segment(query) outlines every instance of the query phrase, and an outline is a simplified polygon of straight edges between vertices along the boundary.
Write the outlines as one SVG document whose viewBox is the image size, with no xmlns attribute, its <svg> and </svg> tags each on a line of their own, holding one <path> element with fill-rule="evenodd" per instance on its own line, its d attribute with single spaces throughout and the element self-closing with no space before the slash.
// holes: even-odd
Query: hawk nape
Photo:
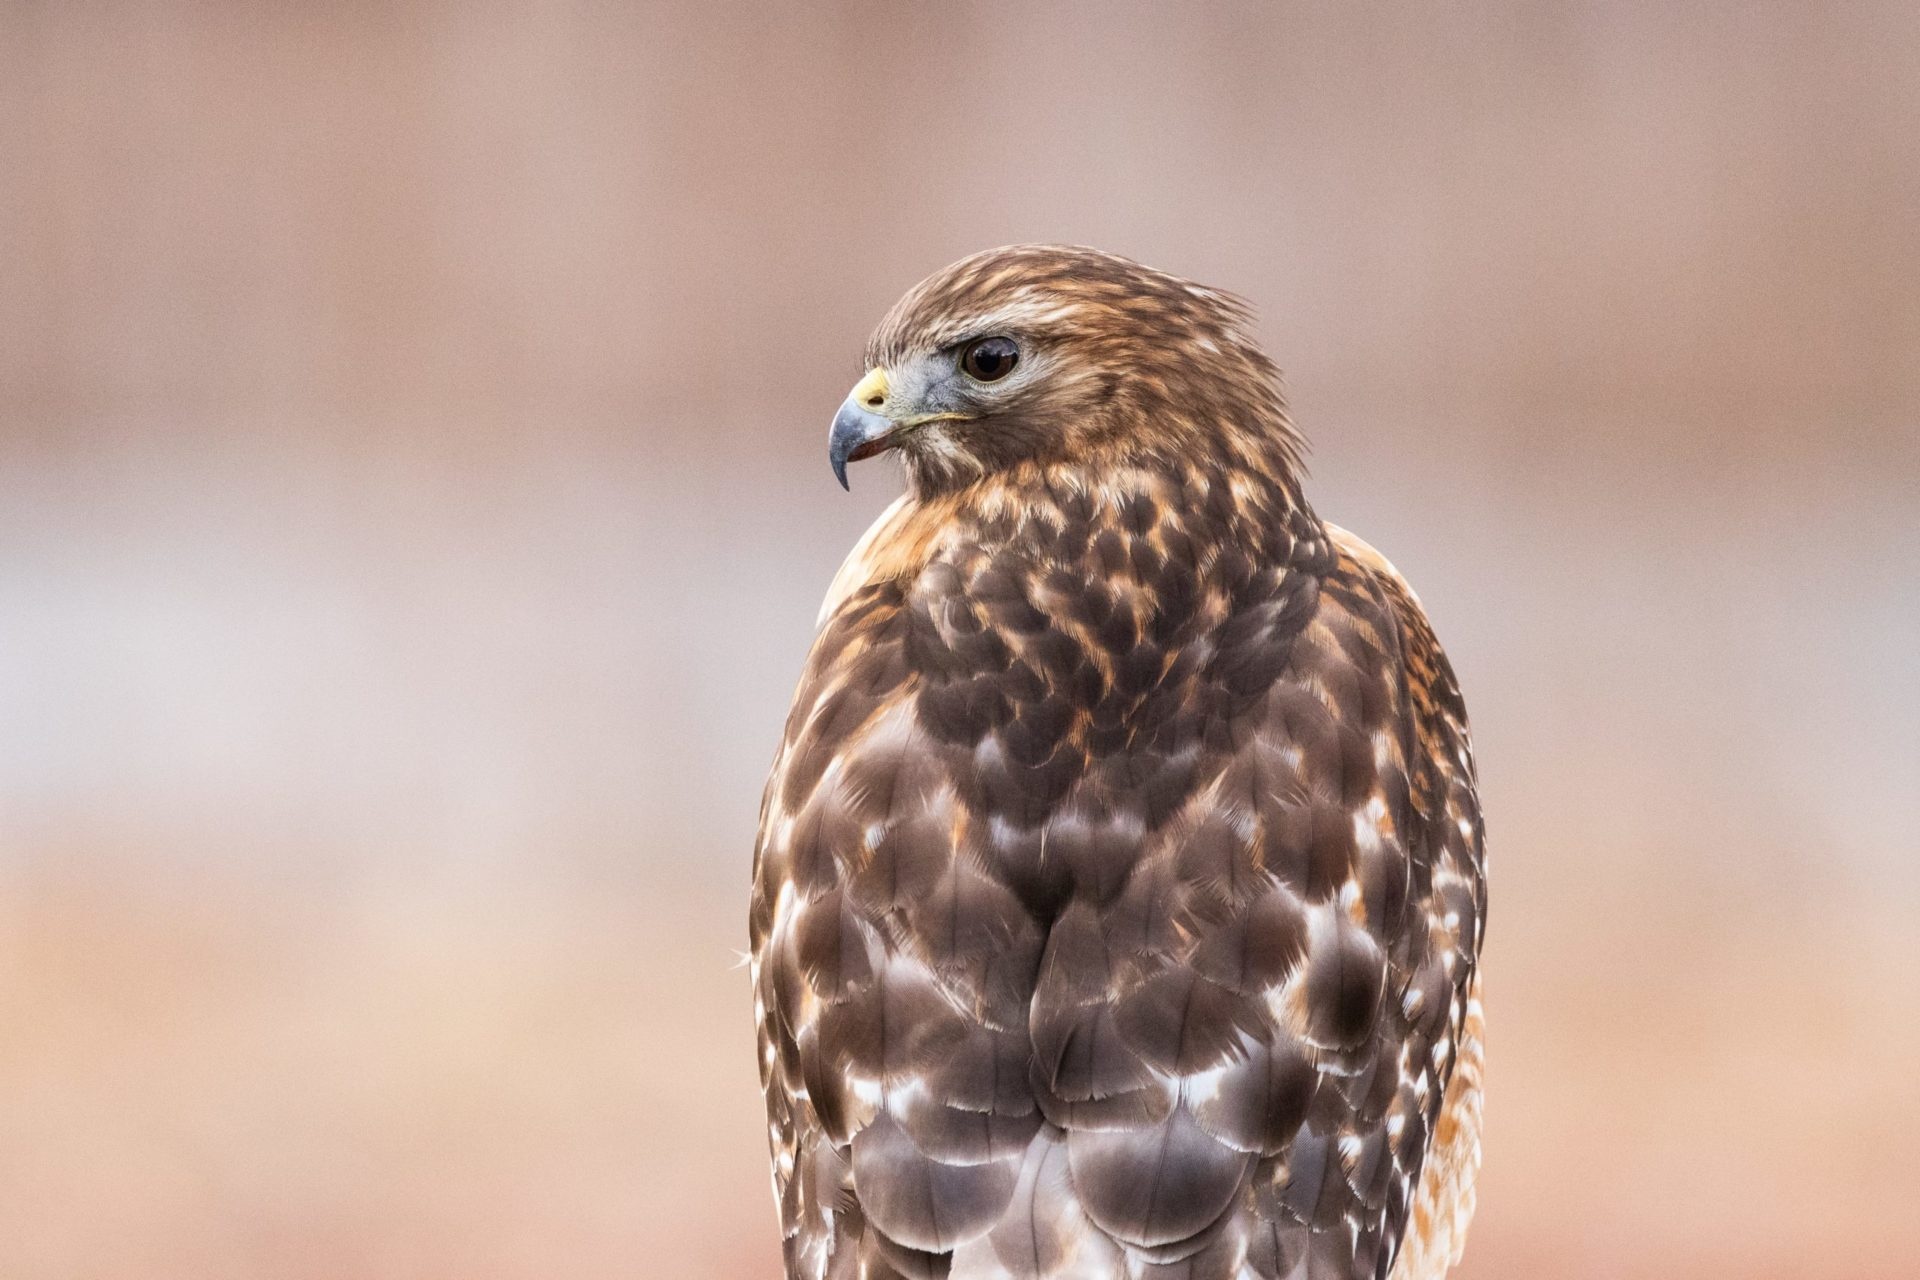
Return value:
<svg viewBox="0 0 1920 1280">
<path fill-rule="evenodd" d="M 756 1017 L 786 1268 L 789 1277 L 1375 1278 L 1438 1278 L 1459 1257 L 1478 1163 L 1482 1040 L 1477 969 L 1486 901 L 1481 818 L 1460 690 L 1414 594 L 1380 554 L 1316 516 L 1301 494 L 1300 448 L 1272 364 L 1249 336 L 1247 308 L 1235 298 L 1086 248 L 1014 247 L 972 256 L 917 285 L 884 319 L 829 436 L 832 467 L 888 450 L 903 457 L 910 488 L 861 541 L 832 586 L 762 805 L 750 923 Z"/>
</svg>

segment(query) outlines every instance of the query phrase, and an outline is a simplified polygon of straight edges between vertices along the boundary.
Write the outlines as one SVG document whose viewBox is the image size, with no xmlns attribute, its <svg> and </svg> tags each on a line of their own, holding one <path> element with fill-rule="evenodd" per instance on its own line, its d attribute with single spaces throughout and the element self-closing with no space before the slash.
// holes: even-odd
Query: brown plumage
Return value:
<svg viewBox="0 0 1920 1280">
<path fill-rule="evenodd" d="M 873 336 L 865 379 L 834 422 L 835 465 L 891 447 L 904 455 L 911 491 L 874 526 L 832 588 L 763 802 L 751 916 L 752 969 L 777 1192 L 789 1277 L 1152 1277 L 1179 1280 L 1440 1276 L 1459 1253 L 1478 1159 L 1480 1018 L 1476 974 L 1485 908 L 1481 825 L 1463 701 L 1414 594 L 1377 552 L 1317 518 L 1300 493 L 1299 450 L 1271 364 L 1250 338 L 1237 300 L 1093 250 L 1022 246 L 981 254 L 940 272 L 904 297 Z"/>
</svg>

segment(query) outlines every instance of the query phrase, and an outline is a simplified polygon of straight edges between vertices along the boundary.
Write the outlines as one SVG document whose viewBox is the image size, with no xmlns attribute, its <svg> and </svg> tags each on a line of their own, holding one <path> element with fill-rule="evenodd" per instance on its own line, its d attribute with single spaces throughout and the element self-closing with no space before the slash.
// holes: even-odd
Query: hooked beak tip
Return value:
<svg viewBox="0 0 1920 1280">
<path fill-rule="evenodd" d="M 892 446 L 888 437 L 898 424 L 866 409 L 850 397 L 835 416 L 829 435 L 829 460 L 836 478 L 843 488 L 850 491 L 846 468 L 849 461 L 857 461 L 883 451 Z"/>
</svg>

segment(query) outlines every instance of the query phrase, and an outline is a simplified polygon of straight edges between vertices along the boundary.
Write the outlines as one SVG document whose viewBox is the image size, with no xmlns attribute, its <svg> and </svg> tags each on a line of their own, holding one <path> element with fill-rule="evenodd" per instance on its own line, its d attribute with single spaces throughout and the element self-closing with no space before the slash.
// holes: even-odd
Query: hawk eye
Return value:
<svg viewBox="0 0 1920 1280">
<path fill-rule="evenodd" d="M 1019 361 L 1018 346 L 1009 338 L 996 336 L 977 340 L 967 345 L 962 351 L 959 362 L 961 370 L 970 377 L 981 382 L 992 382 L 1003 378 L 1011 372 Z"/>
</svg>

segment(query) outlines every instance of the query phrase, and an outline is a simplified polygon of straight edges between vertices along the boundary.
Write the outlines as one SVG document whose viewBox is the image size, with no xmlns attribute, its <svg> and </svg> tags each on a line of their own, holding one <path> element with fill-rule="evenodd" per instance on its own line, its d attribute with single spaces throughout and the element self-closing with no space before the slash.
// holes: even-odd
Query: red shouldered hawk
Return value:
<svg viewBox="0 0 1920 1280">
<path fill-rule="evenodd" d="M 832 586 L 763 801 L 750 919 L 753 984 L 774 1177 L 790 1278 L 1439 1278 L 1460 1254 L 1478 1161 L 1482 1030 L 1476 973 L 1486 906 L 1481 816 L 1461 692 L 1414 594 L 1382 556 L 1316 515 L 1301 494 L 1300 448 L 1271 363 L 1248 334 L 1248 310 L 1237 299 L 1090 249 L 1023 246 L 967 258 L 912 289 L 882 322 L 829 437 L 833 467 L 890 449 L 903 455 L 910 488 L 861 541 Z"/>
</svg>

